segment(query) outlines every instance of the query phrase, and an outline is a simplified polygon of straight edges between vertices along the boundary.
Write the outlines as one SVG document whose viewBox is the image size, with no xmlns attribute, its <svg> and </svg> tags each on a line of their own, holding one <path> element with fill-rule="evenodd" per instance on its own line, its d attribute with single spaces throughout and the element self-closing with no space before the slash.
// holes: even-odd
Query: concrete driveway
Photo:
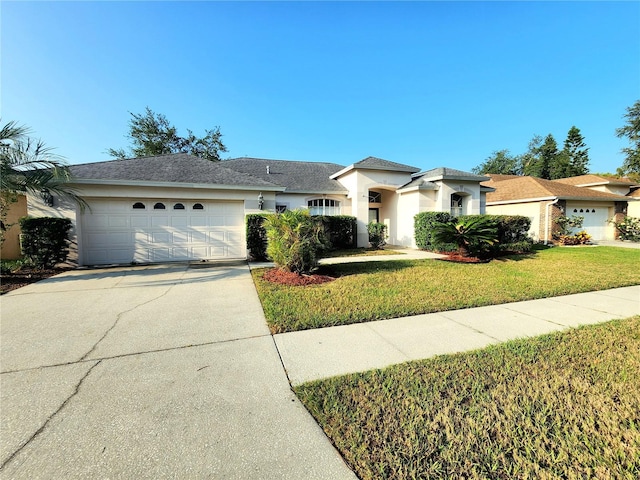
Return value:
<svg viewBox="0 0 640 480">
<path fill-rule="evenodd" d="M 246 263 L 205 266 L 172 265 L 73 271 L 1 296 L 0 401 L 1 410 L 0 477 L 16 479 L 59 478 L 126 478 L 351 479 L 356 478 L 291 391 L 278 354 L 268 330 Z"/>
</svg>

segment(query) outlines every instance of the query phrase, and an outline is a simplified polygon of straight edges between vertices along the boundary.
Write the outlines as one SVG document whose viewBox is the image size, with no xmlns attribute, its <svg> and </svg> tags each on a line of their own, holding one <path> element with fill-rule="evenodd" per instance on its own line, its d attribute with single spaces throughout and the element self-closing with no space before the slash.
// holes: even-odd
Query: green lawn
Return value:
<svg viewBox="0 0 640 480">
<path fill-rule="evenodd" d="M 306 384 L 295 388 L 296 393 L 361 479 L 465 478 L 470 479 L 558 479 L 563 478 L 640 479 L 640 316 L 525 340 L 518 340 L 472 352 L 438 357 L 360 374 L 354 374 Z"/>
<path fill-rule="evenodd" d="M 435 260 L 407 260 L 353 263 L 329 266 L 340 278 L 328 284 L 299 287 L 287 287 L 262 280 L 263 270 L 254 270 L 253 275 L 269 326 L 274 333 L 362 322 L 462 308 L 466 308 L 640 284 L 640 250 L 611 247 L 574 247 L 546 249 L 529 256 L 518 256 L 494 260 L 485 264 L 459 264 Z"/>
</svg>

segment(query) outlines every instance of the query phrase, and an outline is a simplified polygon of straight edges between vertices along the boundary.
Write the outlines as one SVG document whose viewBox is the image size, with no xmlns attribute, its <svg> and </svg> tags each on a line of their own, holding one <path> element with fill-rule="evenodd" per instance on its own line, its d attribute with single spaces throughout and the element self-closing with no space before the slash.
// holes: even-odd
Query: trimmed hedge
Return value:
<svg viewBox="0 0 640 480">
<path fill-rule="evenodd" d="M 357 222 L 355 217 L 344 215 L 339 215 L 335 216 L 313 216 L 321 220 L 325 228 L 325 234 L 329 240 L 331 250 L 354 248 L 357 240 L 356 231 Z"/>
<path fill-rule="evenodd" d="M 268 260 L 267 251 L 267 237 L 266 230 L 263 224 L 268 214 L 264 213 L 259 214 L 250 214 L 246 215 L 246 235 L 247 249 L 252 259 L 258 261 L 263 261 Z"/>
<path fill-rule="evenodd" d="M 382 249 L 386 243 L 387 233 L 387 228 L 386 224 L 382 223 L 374 222 L 370 222 L 367 226 L 369 242 L 372 248 L 378 250 Z"/>
<path fill-rule="evenodd" d="M 48 269 L 66 261 L 69 252 L 68 245 L 69 241 L 68 234 L 72 226 L 71 220 L 66 218 L 50 217 L 44 217 L 36 218 L 24 217 L 19 220 L 22 233 L 22 252 L 25 257 L 33 263 L 36 268 Z"/>
<path fill-rule="evenodd" d="M 531 251 L 533 242 L 528 234 L 531 224 L 530 218 L 517 215 L 465 215 L 458 218 L 475 218 L 479 217 L 485 219 L 497 229 L 498 242 L 491 246 L 482 246 L 482 254 L 486 256 L 496 256 L 508 252 L 514 252 L 525 253 Z M 434 244 L 431 240 L 431 233 L 434 223 L 444 223 L 456 221 L 448 212 L 423 212 L 414 217 L 416 243 L 418 248 L 437 251 L 454 251 L 457 247 L 452 244 Z"/>
<path fill-rule="evenodd" d="M 423 212 L 414 216 L 414 229 L 415 241 L 418 248 L 421 249 L 437 251 L 453 251 L 457 250 L 457 245 L 453 244 L 438 244 L 433 242 L 431 236 L 434 224 L 439 223 L 448 223 L 454 218 L 447 212 Z"/>
</svg>

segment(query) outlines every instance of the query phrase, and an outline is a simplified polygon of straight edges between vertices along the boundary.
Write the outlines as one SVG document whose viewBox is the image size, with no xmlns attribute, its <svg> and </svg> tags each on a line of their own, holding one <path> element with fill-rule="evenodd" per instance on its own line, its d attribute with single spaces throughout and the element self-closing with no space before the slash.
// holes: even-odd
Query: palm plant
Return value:
<svg viewBox="0 0 640 480">
<path fill-rule="evenodd" d="M 56 194 L 62 197 L 71 199 L 79 203 L 83 208 L 86 204 L 67 183 L 70 179 L 69 167 L 61 156 L 52 153 L 52 149 L 48 147 L 40 140 L 35 141 L 28 136 L 29 130 L 24 126 L 19 125 L 13 120 L 0 127 L 0 235 L 10 226 L 4 223 L 8 211 L 12 203 L 16 202 L 18 193 Z"/>
<path fill-rule="evenodd" d="M 488 221 L 481 217 L 469 217 L 467 218 L 459 218 L 447 223 L 438 223 L 434 224 L 431 236 L 433 243 L 453 243 L 457 245 L 459 254 L 464 257 L 469 256 L 470 250 L 485 244 L 492 245 L 497 242 L 497 229 Z"/>
</svg>

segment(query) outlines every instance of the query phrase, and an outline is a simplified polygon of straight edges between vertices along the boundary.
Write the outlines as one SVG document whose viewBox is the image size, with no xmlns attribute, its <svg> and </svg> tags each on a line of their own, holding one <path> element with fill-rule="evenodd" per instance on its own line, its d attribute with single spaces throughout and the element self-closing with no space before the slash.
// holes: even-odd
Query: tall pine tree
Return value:
<svg viewBox="0 0 640 480">
<path fill-rule="evenodd" d="M 584 138 L 577 127 L 573 126 L 568 132 L 567 137 L 564 143 L 563 153 L 567 156 L 567 166 L 562 177 L 555 177 L 558 178 L 563 178 L 588 174 L 589 172 L 588 164 L 589 164 L 588 148 L 584 142 Z"/>
</svg>

